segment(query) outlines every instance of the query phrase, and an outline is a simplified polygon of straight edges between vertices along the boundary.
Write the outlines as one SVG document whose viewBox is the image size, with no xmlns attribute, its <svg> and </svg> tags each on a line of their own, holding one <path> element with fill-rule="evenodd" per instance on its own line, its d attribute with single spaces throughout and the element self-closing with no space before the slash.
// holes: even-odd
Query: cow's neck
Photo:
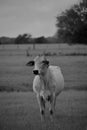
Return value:
<svg viewBox="0 0 87 130">
<path fill-rule="evenodd" d="M 50 79 L 49 81 L 50 76 L 50 72 L 49 67 L 44 75 L 40 75 L 41 81 L 43 82 L 44 88 L 45 89 L 49 89 L 49 83 Z"/>
</svg>

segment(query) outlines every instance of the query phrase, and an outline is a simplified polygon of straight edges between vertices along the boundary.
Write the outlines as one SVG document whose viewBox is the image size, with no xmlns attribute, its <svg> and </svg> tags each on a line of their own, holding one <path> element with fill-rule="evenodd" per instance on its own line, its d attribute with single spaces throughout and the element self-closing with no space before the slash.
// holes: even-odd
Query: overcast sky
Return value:
<svg viewBox="0 0 87 130">
<path fill-rule="evenodd" d="M 44 35 L 45 36 L 51 36 L 55 34 L 56 30 L 56 25 L 55 27 L 56 21 L 56 17 L 59 13 L 63 11 L 67 8 L 68 8 L 78 1 L 79 0 L 0 0 L 0 36 L 7 36 L 14 37 L 20 34 L 27 33 L 33 34 L 31 35 L 34 37 L 36 37 Z"/>
</svg>

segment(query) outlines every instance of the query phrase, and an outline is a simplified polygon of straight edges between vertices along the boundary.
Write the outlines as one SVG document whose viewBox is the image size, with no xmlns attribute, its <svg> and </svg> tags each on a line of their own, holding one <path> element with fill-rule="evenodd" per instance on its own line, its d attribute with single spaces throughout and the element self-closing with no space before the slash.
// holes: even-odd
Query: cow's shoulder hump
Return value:
<svg viewBox="0 0 87 130">
<path fill-rule="evenodd" d="M 50 71 L 61 71 L 61 68 L 58 66 L 56 66 L 50 65 L 49 68 Z"/>
</svg>

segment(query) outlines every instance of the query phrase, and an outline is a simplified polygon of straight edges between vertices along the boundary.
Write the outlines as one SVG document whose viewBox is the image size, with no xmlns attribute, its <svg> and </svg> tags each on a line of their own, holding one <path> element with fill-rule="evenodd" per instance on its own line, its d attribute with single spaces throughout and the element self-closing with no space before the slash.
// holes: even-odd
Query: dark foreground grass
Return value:
<svg viewBox="0 0 87 130">
<path fill-rule="evenodd" d="M 31 92 L 21 92 L 17 93 L 17 92 L 12 93 L 8 93 L 4 92 L 0 93 L 0 130 L 86 130 L 87 128 L 87 92 L 79 91 L 63 91 L 59 96 L 57 100 L 56 107 L 56 111 L 55 115 L 54 122 L 52 122 L 50 121 L 49 116 L 48 109 L 46 109 L 46 121 L 42 123 L 41 124 L 40 117 L 40 116 L 38 104 L 36 98 L 36 96 Z"/>
</svg>

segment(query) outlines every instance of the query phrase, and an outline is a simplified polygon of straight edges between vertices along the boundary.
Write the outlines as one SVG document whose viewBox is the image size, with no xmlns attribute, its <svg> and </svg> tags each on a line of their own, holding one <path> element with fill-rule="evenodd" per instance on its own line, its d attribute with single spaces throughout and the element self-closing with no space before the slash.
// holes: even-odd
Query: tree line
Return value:
<svg viewBox="0 0 87 130">
<path fill-rule="evenodd" d="M 33 38 L 31 34 L 25 33 L 24 34 L 20 34 L 15 38 L 1 37 L 0 40 L 0 44 L 42 44 L 46 43 L 44 44 L 49 43 L 56 43 L 57 42 L 56 38 L 52 37 L 46 37 L 42 36 L 34 38 Z"/>
</svg>

